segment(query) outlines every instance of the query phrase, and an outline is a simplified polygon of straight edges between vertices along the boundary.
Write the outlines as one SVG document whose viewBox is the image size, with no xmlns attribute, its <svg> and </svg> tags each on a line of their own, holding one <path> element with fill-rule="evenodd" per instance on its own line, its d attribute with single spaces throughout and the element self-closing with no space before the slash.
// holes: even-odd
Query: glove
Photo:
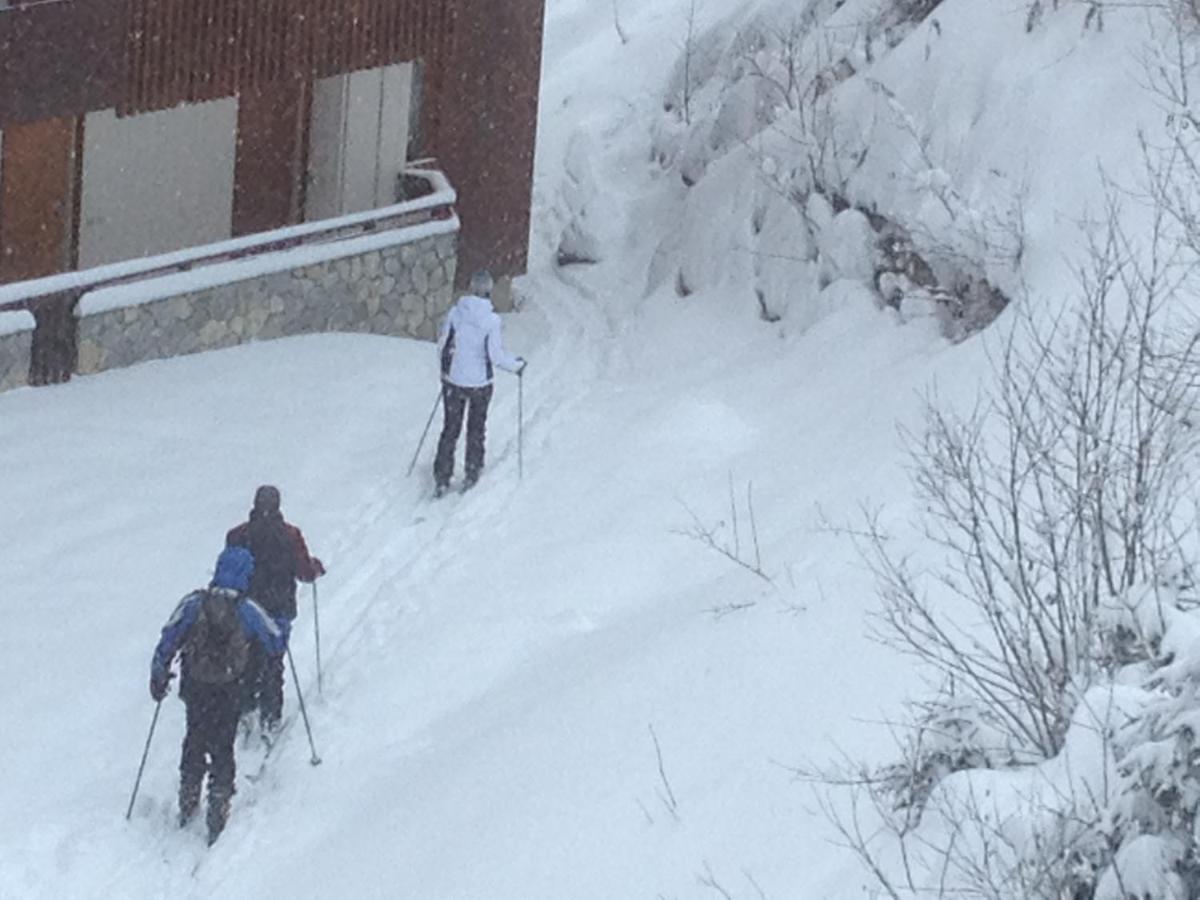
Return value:
<svg viewBox="0 0 1200 900">
<path fill-rule="evenodd" d="M 170 671 L 161 676 L 152 675 L 150 682 L 150 693 L 153 700 L 160 703 L 165 697 L 169 690 L 170 681 L 174 678 L 174 673 Z"/>
<path fill-rule="evenodd" d="M 324 576 L 327 572 L 327 571 L 322 561 L 318 558 L 312 556 L 312 565 L 317 577 Z"/>
</svg>

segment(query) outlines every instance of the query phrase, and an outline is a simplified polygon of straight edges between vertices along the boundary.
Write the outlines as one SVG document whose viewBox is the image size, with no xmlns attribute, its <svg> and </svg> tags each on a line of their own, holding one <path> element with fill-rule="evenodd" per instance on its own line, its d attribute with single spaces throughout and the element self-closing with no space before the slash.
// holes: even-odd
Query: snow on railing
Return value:
<svg viewBox="0 0 1200 900">
<path fill-rule="evenodd" d="M 428 219 L 422 222 L 390 226 L 384 230 L 322 243 L 305 243 L 214 262 L 186 271 L 171 271 L 131 282 L 121 282 L 88 290 L 78 301 L 75 310 L 77 316 L 88 316 L 255 278 L 279 272 L 301 269 L 350 256 L 355 256 L 406 243 L 415 243 L 435 235 L 458 232 L 460 225 L 457 215 L 447 218 Z"/>
<path fill-rule="evenodd" d="M 410 169 L 405 174 L 425 179 L 431 185 L 431 192 L 420 197 L 389 206 L 198 246 L 168 253 L 124 261 L 0 286 L 0 311 L 25 308 L 28 302 L 43 297 L 82 292 L 121 283 L 190 270 L 197 267 L 291 248 L 304 244 L 320 243 L 418 224 L 431 219 L 450 219 L 457 199 L 456 192 L 442 173 L 436 170 Z"/>
<path fill-rule="evenodd" d="M 33 330 L 36 324 L 35 320 L 29 312 L 22 310 L 17 311 L 0 311 L 0 337 L 19 332 Z M 0 0 L 1 9 L 3 0 Z"/>
</svg>

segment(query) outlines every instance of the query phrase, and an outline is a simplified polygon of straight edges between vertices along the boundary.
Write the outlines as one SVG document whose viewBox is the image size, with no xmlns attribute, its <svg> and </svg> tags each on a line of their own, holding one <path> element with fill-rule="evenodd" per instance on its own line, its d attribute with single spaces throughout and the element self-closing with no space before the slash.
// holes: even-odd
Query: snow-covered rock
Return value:
<svg viewBox="0 0 1200 900">
<path fill-rule="evenodd" d="M 877 236 L 866 216 L 856 209 L 846 209 L 834 216 L 828 227 L 823 230 L 818 241 L 821 267 L 820 276 L 825 284 L 840 279 L 854 279 L 868 286 L 873 284 L 879 256 L 876 248 Z"/>
</svg>

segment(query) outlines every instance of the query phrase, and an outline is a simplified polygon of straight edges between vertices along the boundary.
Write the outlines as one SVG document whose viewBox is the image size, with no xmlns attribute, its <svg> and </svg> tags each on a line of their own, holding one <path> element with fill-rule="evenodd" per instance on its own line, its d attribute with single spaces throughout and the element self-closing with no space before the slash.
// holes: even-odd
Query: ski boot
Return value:
<svg viewBox="0 0 1200 900">
<path fill-rule="evenodd" d="M 231 798 L 223 795 L 215 795 L 210 793 L 207 811 L 207 819 L 208 835 L 207 842 L 210 847 L 214 844 L 224 829 L 230 813 L 231 805 Z"/>
<path fill-rule="evenodd" d="M 281 718 L 278 716 L 269 716 L 265 714 L 260 716 L 260 726 L 259 735 L 262 746 L 269 752 L 279 734 L 281 727 Z"/>
<path fill-rule="evenodd" d="M 201 781 L 188 779 L 181 781 L 179 796 L 179 816 L 178 823 L 180 828 L 186 827 L 195 815 L 199 805 L 201 790 Z"/>
</svg>

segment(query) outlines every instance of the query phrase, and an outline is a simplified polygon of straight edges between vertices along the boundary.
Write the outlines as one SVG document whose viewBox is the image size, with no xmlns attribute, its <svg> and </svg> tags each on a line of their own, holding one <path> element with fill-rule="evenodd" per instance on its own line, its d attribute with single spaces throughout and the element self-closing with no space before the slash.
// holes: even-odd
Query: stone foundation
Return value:
<svg viewBox="0 0 1200 900">
<path fill-rule="evenodd" d="M 79 320 L 78 373 L 88 374 L 145 361 L 217 349 L 252 341 L 319 332 L 359 332 L 434 340 L 438 323 L 452 303 L 456 263 L 457 233 L 441 233 L 367 252 L 249 278 L 101 312 L 85 313 Z"/>
<path fill-rule="evenodd" d="M 32 315 L 22 312 L 0 313 L 0 391 L 27 385 L 30 367 L 34 321 Z"/>
</svg>

